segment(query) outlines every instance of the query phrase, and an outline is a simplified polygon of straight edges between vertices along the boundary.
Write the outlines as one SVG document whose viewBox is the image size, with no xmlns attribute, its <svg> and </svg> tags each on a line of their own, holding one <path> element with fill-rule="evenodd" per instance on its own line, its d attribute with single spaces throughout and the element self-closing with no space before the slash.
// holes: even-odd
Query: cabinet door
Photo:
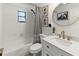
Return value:
<svg viewBox="0 0 79 59">
<path fill-rule="evenodd" d="M 50 43 L 43 40 L 42 41 L 43 50 L 44 48 L 47 52 L 48 50 L 52 55 L 57 56 L 72 56 L 72 55 L 59 48 Z"/>
<path fill-rule="evenodd" d="M 52 54 L 48 51 L 44 49 L 42 51 L 42 56 L 55 56 Z"/>
</svg>

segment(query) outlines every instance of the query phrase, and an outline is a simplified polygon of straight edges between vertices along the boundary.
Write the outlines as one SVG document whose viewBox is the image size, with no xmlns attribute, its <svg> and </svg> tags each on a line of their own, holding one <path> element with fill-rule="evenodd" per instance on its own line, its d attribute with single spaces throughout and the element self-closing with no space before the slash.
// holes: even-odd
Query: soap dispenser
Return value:
<svg viewBox="0 0 79 59">
<path fill-rule="evenodd" d="M 65 32 L 63 31 L 61 31 L 61 36 L 64 40 L 65 38 Z"/>
<path fill-rule="evenodd" d="M 55 33 L 55 27 L 53 27 L 53 33 Z"/>
</svg>

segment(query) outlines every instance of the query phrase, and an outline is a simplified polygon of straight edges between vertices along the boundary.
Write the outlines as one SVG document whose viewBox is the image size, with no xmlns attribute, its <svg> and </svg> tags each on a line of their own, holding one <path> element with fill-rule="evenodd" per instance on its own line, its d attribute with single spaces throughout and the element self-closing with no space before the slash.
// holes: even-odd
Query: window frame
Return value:
<svg viewBox="0 0 79 59">
<path fill-rule="evenodd" d="M 26 11 L 18 11 L 18 22 L 23 23 L 27 22 L 26 21 L 26 15 L 27 17 Z M 25 14 L 25 16 L 20 16 L 19 14 L 20 12 Z M 20 21 L 20 20 L 19 16 L 20 17 L 25 19 L 25 21 Z"/>
</svg>

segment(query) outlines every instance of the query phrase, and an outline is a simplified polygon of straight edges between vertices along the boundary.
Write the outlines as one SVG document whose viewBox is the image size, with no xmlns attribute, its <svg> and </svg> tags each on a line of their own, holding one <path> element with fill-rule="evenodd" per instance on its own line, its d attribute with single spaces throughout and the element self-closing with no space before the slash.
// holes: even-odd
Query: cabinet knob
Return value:
<svg viewBox="0 0 79 59">
<path fill-rule="evenodd" d="M 48 56 L 49 56 L 49 54 L 45 54 Z"/>
<path fill-rule="evenodd" d="M 49 46 L 46 47 L 49 48 Z"/>
</svg>

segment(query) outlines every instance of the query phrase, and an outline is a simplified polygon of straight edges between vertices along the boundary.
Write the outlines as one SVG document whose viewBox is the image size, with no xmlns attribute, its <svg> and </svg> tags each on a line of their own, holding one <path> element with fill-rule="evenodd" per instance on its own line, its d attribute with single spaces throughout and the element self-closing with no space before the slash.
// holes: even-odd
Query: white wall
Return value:
<svg viewBox="0 0 79 59">
<path fill-rule="evenodd" d="M 48 23 L 52 25 L 52 27 L 51 28 L 47 27 L 43 27 L 42 30 L 43 30 L 43 34 L 50 35 L 51 35 L 53 31 L 52 32 L 52 28 L 54 25 L 52 17 L 53 12 L 55 8 L 59 3 L 49 3 L 48 6 Z"/>
<path fill-rule="evenodd" d="M 68 18 L 70 22 L 72 22 L 78 19 L 79 19 L 79 11 L 78 13 L 79 9 L 79 4 L 77 3 L 71 4 L 67 4 L 67 6 L 61 6 L 63 7 L 59 6 L 58 7 L 58 8 L 55 9 L 55 7 L 57 7 L 58 3 L 54 3 L 56 4 L 49 4 L 49 9 L 48 13 L 49 23 L 51 23 L 53 28 L 54 25 L 56 28 L 56 32 L 58 33 L 62 33 L 60 32 L 64 30 L 66 35 L 72 36 L 73 37 L 77 39 L 79 38 L 79 32 L 78 34 L 79 30 L 79 21 L 78 21 L 75 23 L 69 26 L 60 26 L 54 23 L 53 20 L 54 20 L 58 18 L 56 18 L 57 12 L 58 13 L 65 11 L 68 11 L 69 15 L 68 14 L 69 18 Z M 46 34 L 51 34 L 52 30 L 52 29 L 47 28 L 49 27 L 44 27 L 46 28 L 43 28 L 43 32 Z M 54 8 L 56 13 L 54 16 L 55 18 L 53 19 L 52 16 L 53 11 L 54 12 Z M 67 22 L 61 22 L 65 24 Z"/>
<path fill-rule="evenodd" d="M 49 23 L 53 24 L 51 25 L 54 26 L 53 20 L 52 19 L 52 15 L 54 10 L 57 6 L 59 3 L 50 3 L 49 6 L 48 11 L 48 15 Z"/>
<path fill-rule="evenodd" d="M 2 4 L 0 4 L 0 48 L 2 48 L 2 42 L 3 44 L 2 39 Z"/>
<path fill-rule="evenodd" d="M 77 37 L 78 39 L 79 32 L 78 34 L 79 28 L 79 24 L 78 23 L 79 21 L 74 24 L 70 26 L 61 26 L 57 25 L 52 21 L 55 19 L 57 19 L 56 16 L 58 12 L 59 13 L 64 11 L 68 11 L 69 15 L 69 19 L 71 23 L 73 21 L 79 19 L 79 15 L 78 17 L 79 14 L 78 9 L 79 11 L 79 6 L 78 8 L 79 4 L 67 4 L 67 7 L 65 6 L 62 7 L 64 8 L 58 6 L 59 5 L 59 3 L 54 3 L 56 4 L 49 4 L 49 9 L 48 13 L 49 23 L 51 23 L 53 28 L 54 25 L 56 28 L 56 32 L 59 33 L 64 30 L 66 33 L 66 35 L 73 36 L 73 37 Z M 49 27 L 44 27 L 46 28 L 43 28 L 44 33 L 46 34 L 50 34 L 52 31 L 52 29 L 47 28 Z M 52 16 L 53 18 L 52 14 L 54 11 L 55 10 L 56 12 L 55 16 L 54 14 L 55 18 L 53 20 Z M 57 5 L 59 8 L 55 9 L 57 7 Z"/>
<path fill-rule="evenodd" d="M 31 13 L 31 9 L 35 9 L 35 6 L 27 4 L 4 4 L 2 5 L 3 9 L 3 17 L 2 21 L 3 23 L 2 22 L 3 28 L 3 38 L 4 42 L 3 45 L 4 43 L 4 48 L 10 49 L 14 49 L 21 46 L 25 44 L 31 43 L 33 40 L 34 25 L 34 20 L 35 18 L 32 12 Z M 19 23 L 17 18 L 17 14 L 18 10 L 21 10 L 22 9 L 26 10 L 27 14 L 27 18 L 26 23 Z"/>
<path fill-rule="evenodd" d="M 71 22 L 70 23 L 75 20 L 78 20 L 77 22 L 69 26 L 61 26 L 57 25 L 54 23 L 56 28 L 56 32 L 59 33 L 64 30 L 66 34 L 67 35 L 79 38 L 79 20 L 78 21 L 79 18 L 79 4 L 77 3 L 71 3 L 73 4 L 68 4 L 61 6 L 57 6 L 59 7 L 55 9 L 56 13 L 56 14 L 61 12 L 68 11 L 69 14 L 68 15 L 69 18 L 67 19 Z M 57 19 L 56 16 L 57 15 L 53 15 L 56 17 L 53 19 Z M 63 20 L 62 23 L 64 23 Z"/>
<path fill-rule="evenodd" d="M 39 7 L 43 7 L 49 4 L 50 3 L 31 3 L 34 5 Z"/>
</svg>

